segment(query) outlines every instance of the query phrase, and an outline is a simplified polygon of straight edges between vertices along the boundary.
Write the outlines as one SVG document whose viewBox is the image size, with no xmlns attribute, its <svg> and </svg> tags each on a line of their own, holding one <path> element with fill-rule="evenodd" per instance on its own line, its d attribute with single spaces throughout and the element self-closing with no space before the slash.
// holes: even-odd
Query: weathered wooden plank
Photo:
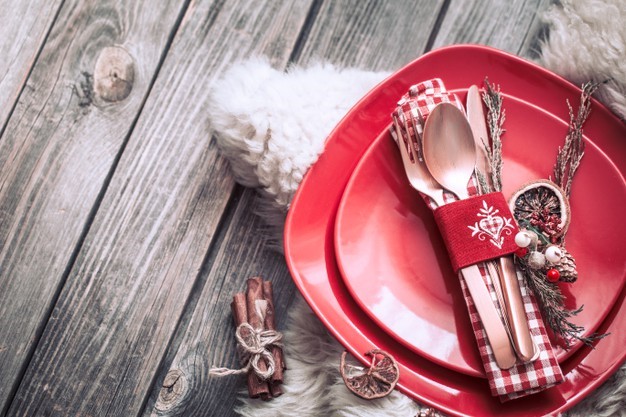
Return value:
<svg viewBox="0 0 626 417">
<path fill-rule="evenodd" d="M 122 416 L 137 415 L 143 407 L 149 389 L 189 298 L 234 187 L 234 182 L 208 135 L 205 100 L 212 83 L 230 61 L 254 53 L 267 53 L 279 65 L 284 66 L 303 23 L 308 6 L 305 2 L 243 1 L 216 2 L 207 0 L 190 4 L 154 86 L 110 183 L 41 339 L 10 409 L 10 415 L 93 415 Z"/>
<path fill-rule="evenodd" d="M 0 7 L 0 26 L 2 33 L 0 40 L 0 66 L 0 126 L 4 126 L 26 81 L 28 75 L 45 41 L 62 1 L 58 0 L 17 0 Z"/>
<path fill-rule="evenodd" d="M 176 2 L 155 9 L 149 1 L 76 1 L 65 1 L 8 123 L 0 144 L 0 317 L 0 416 L 6 410 L 41 334 L 79 243 L 111 170 L 142 105 L 181 8 Z"/>
<path fill-rule="evenodd" d="M 158 378 L 143 416 L 199 416 L 207 414 L 225 417 L 235 415 L 233 408 L 236 404 L 238 391 L 244 384 L 243 379 L 235 377 L 221 378 L 209 377 L 208 371 L 211 366 L 238 365 L 231 314 L 228 307 L 235 292 L 243 291 L 246 278 L 259 275 L 273 282 L 279 329 L 284 325 L 286 313 L 296 291 L 285 265 L 283 257 L 276 254 L 265 239 L 264 226 L 255 214 L 256 198 L 254 190 L 246 189 L 233 210 L 232 218 L 228 219 L 224 235 L 219 238 L 205 271 L 201 274 L 203 283 L 202 292 L 188 307 L 186 319 L 181 322 L 174 342 Z M 359 2 L 358 6 L 349 2 L 338 1 L 321 5 L 304 41 L 302 51 L 295 54 L 300 62 L 311 62 L 314 58 L 332 62 L 340 66 L 383 67 L 400 66 L 425 49 L 432 28 L 438 15 L 436 5 L 431 1 L 403 3 L 411 10 L 405 10 L 376 2 Z M 410 47 L 416 50 L 412 53 L 397 43 L 399 33 L 389 35 L 391 27 L 381 22 L 397 21 L 414 42 Z M 431 11 L 416 25 L 408 14 L 426 9 Z M 341 39 L 342 45 L 336 44 L 335 39 Z M 347 48 L 345 52 L 339 52 L 340 48 Z"/>
<path fill-rule="evenodd" d="M 530 57 L 534 55 L 539 34 L 542 26 L 538 13 L 546 8 L 552 2 L 548 0 L 517 0 L 513 1 L 491 0 L 451 0 L 448 9 L 442 22 L 433 47 L 438 47 L 451 44 L 466 43 L 484 44 L 510 52 L 521 56 Z"/>
<path fill-rule="evenodd" d="M 443 0 L 431 1 L 412 1 L 408 2 L 392 1 L 383 2 L 372 0 L 367 1 L 349 0 L 332 0 L 323 2 L 302 50 L 296 57 L 298 63 L 304 65 L 320 59 L 347 67 L 356 66 L 372 70 L 387 70 L 399 68 L 423 53 L 443 4 Z"/>
</svg>

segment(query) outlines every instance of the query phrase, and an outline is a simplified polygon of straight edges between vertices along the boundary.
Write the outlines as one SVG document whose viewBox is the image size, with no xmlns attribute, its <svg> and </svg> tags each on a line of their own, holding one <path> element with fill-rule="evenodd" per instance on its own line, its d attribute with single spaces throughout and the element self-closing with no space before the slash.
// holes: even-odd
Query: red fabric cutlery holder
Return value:
<svg viewBox="0 0 626 417">
<path fill-rule="evenodd" d="M 514 238 L 518 229 L 503 194 L 499 192 L 474 196 L 467 199 L 457 201 L 441 206 L 434 211 L 434 216 L 448 251 L 452 266 L 455 272 L 466 266 L 507 255 L 513 253 L 518 247 L 515 243 Z"/>
</svg>

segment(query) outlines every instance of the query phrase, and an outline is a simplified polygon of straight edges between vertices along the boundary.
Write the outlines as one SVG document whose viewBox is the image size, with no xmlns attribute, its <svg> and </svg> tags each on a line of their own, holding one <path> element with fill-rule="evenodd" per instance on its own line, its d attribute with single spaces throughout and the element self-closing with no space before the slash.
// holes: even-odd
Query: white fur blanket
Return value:
<svg viewBox="0 0 626 417">
<path fill-rule="evenodd" d="M 387 74 L 352 69 L 341 70 L 329 65 L 316 65 L 306 69 L 292 68 L 286 73 L 274 70 L 261 58 L 235 64 L 216 86 L 211 96 L 210 121 L 222 153 L 228 158 L 238 181 L 243 185 L 259 188 L 263 202 L 263 216 L 275 229 L 275 238 L 280 244 L 285 215 L 294 192 L 306 171 L 316 160 L 322 151 L 325 138 L 338 121 L 359 98 Z M 250 401 L 242 395 L 242 405 L 237 409 L 241 415 L 253 417 L 298 416 L 384 416 L 413 417 L 423 409 L 419 404 L 397 392 L 381 400 L 365 401 L 354 396 L 344 386 L 337 368 L 342 348 L 328 333 L 303 300 L 298 300 L 289 313 L 289 322 L 285 331 L 286 353 L 289 366 L 284 387 L 285 394 L 270 402 Z M 541 64 L 579 84 L 590 79 L 599 81 L 610 79 L 597 96 L 616 113 L 626 120 L 626 0 L 617 0 L 610 4 L 598 0 L 566 1 L 550 10 L 545 17 L 551 27 L 549 39 L 542 47 Z M 626 416 L 626 365 L 619 371 L 594 393 L 567 414 L 571 416 Z"/>
</svg>

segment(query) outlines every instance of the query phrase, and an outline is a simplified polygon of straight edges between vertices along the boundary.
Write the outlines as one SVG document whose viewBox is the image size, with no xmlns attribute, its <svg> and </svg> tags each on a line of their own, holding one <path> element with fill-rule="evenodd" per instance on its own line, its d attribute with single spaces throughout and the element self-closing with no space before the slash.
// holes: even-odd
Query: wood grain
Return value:
<svg viewBox="0 0 626 417">
<path fill-rule="evenodd" d="M 0 126 L 4 127 L 22 90 L 30 72 L 42 48 L 62 2 L 61 0 L 14 0 L 0 8 L 0 26 L 2 33 L 0 37 L 0 96 Z"/>
<path fill-rule="evenodd" d="M 223 212 L 230 199 L 234 183 L 208 134 L 206 101 L 211 85 L 231 60 L 257 52 L 265 52 L 284 65 L 300 30 L 307 7 L 289 2 L 261 1 L 233 1 L 225 2 L 199 1 L 190 4 L 149 96 L 100 205 L 10 409 L 10 415 L 88 415 L 127 416 L 139 413 L 185 306 L 192 292 L 204 259 L 219 226 Z"/>
<path fill-rule="evenodd" d="M 322 3 L 302 49 L 296 56 L 296 61 L 303 66 L 321 59 L 345 67 L 357 67 L 373 70 L 394 70 L 404 65 L 423 53 L 444 2 L 443 0 L 425 0 L 405 2 L 391 1 L 384 2 L 373 0 L 362 1 L 356 0 L 329 0 Z"/>
<path fill-rule="evenodd" d="M 488 45 L 500 49 L 525 57 L 531 57 L 535 55 L 539 37 L 542 27 L 539 15 L 552 2 L 548 0 L 518 0 L 512 1 L 490 0 L 451 0 L 447 11 L 441 25 L 433 46 L 434 48 L 452 44 L 465 43 L 472 43 Z"/>
<path fill-rule="evenodd" d="M 148 1 L 68 1 L 63 5 L 4 132 L 0 146 L 0 268 L 0 344 L 6 348 L 0 352 L 0 416 L 6 410 L 46 323 L 90 218 L 111 170 L 142 105 L 181 6 L 175 4 L 157 8 L 150 6 Z M 114 103 L 103 102 L 93 90 L 93 74 L 95 65 L 104 49 L 112 45 L 119 45 L 133 57 L 135 77 L 131 92 L 125 100 Z M 59 349 L 65 348 L 68 340 L 60 341 Z M 47 8 L 40 5 L 42 12 Z"/>
</svg>

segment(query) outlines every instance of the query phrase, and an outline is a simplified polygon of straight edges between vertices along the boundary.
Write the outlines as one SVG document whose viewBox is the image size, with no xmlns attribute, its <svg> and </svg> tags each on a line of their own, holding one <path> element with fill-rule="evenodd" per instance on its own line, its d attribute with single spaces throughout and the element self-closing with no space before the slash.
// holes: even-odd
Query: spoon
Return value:
<svg viewBox="0 0 626 417">
<path fill-rule="evenodd" d="M 435 107 L 426 120 L 423 136 L 423 154 L 426 165 L 432 176 L 441 186 L 454 194 L 460 199 L 465 199 L 469 197 L 467 185 L 475 169 L 476 151 L 472 130 L 463 113 L 455 105 L 448 103 L 442 103 Z M 464 278 L 481 320 L 494 354 L 497 365 L 504 370 L 513 366 L 517 359 L 507 332 L 492 301 L 477 265 L 471 265 L 461 269 Z"/>
<path fill-rule="evenodd" d="M 459 199 L 465 199 L 469 197 L 467 185 L 475 169 L 476 157 L 476 150 L 472 130 L 464 115 L 455 105 L 448 103 L 442 103 L 434 108 L 426 121 L 423 136 L 424 140 L 423 147 L 424 159 L 431 174 L 443 187 L 453 193 Z"/>
</svg>

